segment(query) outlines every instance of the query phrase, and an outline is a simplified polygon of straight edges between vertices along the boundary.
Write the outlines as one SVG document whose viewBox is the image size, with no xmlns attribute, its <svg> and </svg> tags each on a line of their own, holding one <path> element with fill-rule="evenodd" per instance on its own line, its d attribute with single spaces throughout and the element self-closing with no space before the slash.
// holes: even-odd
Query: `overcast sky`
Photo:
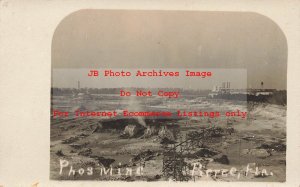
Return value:
<svg viewBox="0 0 300 187">
<path fill-rule="evenodd" d="M 239 13 L 184 11 L 143 11 L 121 10 L 80 10 L 66 17 L 58 26 L 53 36 L 52 51 L 52 85 L 62 87 L 76 87 L 79 78 L 86 87 L 104 87 L 110 83 L 102 84 L 104 80 L 98 79 L 98 83 L 81 74 L 88 69 L 119 68 L 135 69 L 158 68 L 164 69 L 169 68 L 210 68 L 219 69 L 230 68 L 244 69 L 247 75 L 248 87 L 259 88 L 262 80 L 265 88 L 286 89 L 287 57 L 287 45 L 285 37 L 280 28 L 269 19 L 261 15 L 253 13 Z M 236 85 L 243 84 L 244 79 L 238 70 L 232 74 L 229 69 L 227 77 L 232 80 L 242 80 Z M 194 87 L 197 83 L 190 82 L 186 87 Z M 212 84 L 203 87 L 212 87 Z"/>
</svg>

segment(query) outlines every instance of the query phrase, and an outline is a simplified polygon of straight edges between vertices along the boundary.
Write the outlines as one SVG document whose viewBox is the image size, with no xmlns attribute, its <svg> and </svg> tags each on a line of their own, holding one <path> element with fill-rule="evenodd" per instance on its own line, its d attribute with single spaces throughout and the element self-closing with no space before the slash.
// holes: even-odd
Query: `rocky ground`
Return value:
<svg viewBox="0 0 300 187">
<path fill-rule="evenodd" d="M 244 109 L 248 108 L 248 119 L 234 118 L 217 118 L 213 119 L 201 118 L 178 119 L 170 121 L 145 121 L 149 128 L 139 126 L 138 120 L 130 121 L 131 126 L 125 120 L 124 124 L 117 120 L 107 120 L 103 121 L 96 119 L 81 118 L 75 119 L 51 119 L 50 171 L 50 178 L 56 180 L 122 180 L 131 181 L 140 180 L 149 181 L 170 180 L 173 176 L 165 176 L 163 170 L 163 160 L 167 147 L 171 147 L 185 141 L 190 134 L 196 134 L 212 128 L 214 133 L 207 134 L 205 139 L 199 140 L 202 144 L 190 151 L 183 153 L 183 162 L 186 166 L 190 180 L 243 181 L 276 181 L 281 182 L 285 181 L 286 155 L 286 107 L 277 105 L 263 104 L 257 104 L 248 106 L 225 101 L 221 103 L 208 103 L 210 108 L 216 108 L 220 110 L 226 110 L 239 108 Z M 109 168 L 113 168 L 113 174 L 105 173 Z M 105 128 L 107 123 L 114 124 L 111 128 Z M 130 168 L 134 172 L 131 176 L 127 173 Z M 142 167 L 142 174 L 136 171 Z M 119 128 L 112 128 L 116 126 L 122 126 Z M 201 169 L 197 163 L 201 163 Z"/>
</svg>

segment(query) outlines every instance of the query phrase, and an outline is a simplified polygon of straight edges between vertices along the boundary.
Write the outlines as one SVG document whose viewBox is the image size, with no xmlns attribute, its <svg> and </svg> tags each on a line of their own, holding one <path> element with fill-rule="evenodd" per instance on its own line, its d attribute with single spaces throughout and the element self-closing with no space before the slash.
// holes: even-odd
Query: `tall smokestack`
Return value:
<svg viewBox="0 0 300 187">
<path fill-rule="evenodd" d="M 80 81 L 78 81 L 78 90 L 80 90 Z"/>
</svg>

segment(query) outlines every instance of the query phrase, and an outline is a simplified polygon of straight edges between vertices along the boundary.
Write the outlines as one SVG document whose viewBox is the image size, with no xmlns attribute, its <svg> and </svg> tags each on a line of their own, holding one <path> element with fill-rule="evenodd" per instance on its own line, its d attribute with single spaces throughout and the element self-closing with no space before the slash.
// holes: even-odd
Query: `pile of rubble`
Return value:
<svg viewBox="0 0 300 187">
<path fill-rule="evenodd" d="M 147 138 L 148 138 L 152 136 L 158 135 L 158 131 L 159 132 L 157 128 L 154 126 L 150 126 L 152 127 L 148 126 L 145 130 L 144 132 L 144 136 L 142 137 Z"/>
</svg>

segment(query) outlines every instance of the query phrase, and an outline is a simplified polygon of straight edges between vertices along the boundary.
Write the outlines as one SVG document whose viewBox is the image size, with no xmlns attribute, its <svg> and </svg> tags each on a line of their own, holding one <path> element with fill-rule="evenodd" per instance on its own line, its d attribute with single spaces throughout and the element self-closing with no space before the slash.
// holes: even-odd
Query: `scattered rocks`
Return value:
<svg viewBox="0 0 300 187">
<path fill-rule="evenodd" d="M 263 149 L 243 149 L 241 153 L 243 155 L 250 155 L 260 158 L 265 158 L 270 156 L 271 155 L 267 150 Z"/>
<path fill-rule="evenodd" d="M 102 124 L 98 124 L 92 131 L 92 133 L 98 133 L 104 131 L 102 130 L 103 128 Z"/>
<path fill-rule="evenodd" d="M 71 147 L 75 149 L 81 149 L 87 146 L 89 143 L 85 142 L 87 143 L 81 144 L 70 144 Z"/>
<path fill-rule="evenodd" d="M 278 163 L 281 164 L 287 165 L 286 164 L 286 160 L 279 160 Z"/>
<path fill-rule="evenodd" d="M 152 127 L 149 126 L 145 129 L 143 137 L 147 138 L 158 134 L 158 129 L 152 126 Z"/>
<path fill-rule="evenodd" d="M 222 143 L 222 147 L 227 148 L 231 145 L 227 142 L 225 141 L 223 142 Z"/>
<path fill-rule="evenodd" d="M 192 131 L 187 134 L 187 137 L 193 139 L 201 139 L 214 138 L 223 137 L 227 135 L 230 135 L 235 132 L 234 129 L 235 128 L 229 127 L 225 128 L 217 127 L 212 127 L 210 128 L 206 128 L 202 129 L 199 131 Z"/>
<path fill-rule="evenodd" d="M 72 137 L 68 138 L 62 141 L 63 144 L 68 144 L 73 143 L 79 140 L 79 137 Z"/>
<path fill-rule="evenodd" d="M 251 141 L 255 139 L 255 136 L 245 136 L 247 137 L 242 137 L 242 139 L 247 141 Z"/>
<path fill-rule="evenodd" d="M 78 135 L 75 137 L 82 138 L 89 136 L 88 134 L 82 133 Z"/>
<path fill-rule="evenodd" d="M 56 155 L 62 157 L 60 156 L 65 156 L 62 151 L 63 150 L 58 150 L 56 153 Z"/>
<path fill-rule="evenodd" d="M 155 177 L 154 178 L 158 180 L 159 179 L 162 177 L 159 175 L 155 175 Z"/>
<path fill-rule="evenodd" d="M 166 138 L 172 141 L 176 140 L 175 139 L 174 135 L 166 126 L 162 126 L 158 133 L 159 138 L 162 138 L 160 139 Z"/>
<path fill-rule="evenodd" d="M 194 156 L 199 157 L 203 157 L 207 158 L 212 157 L 218 154 L 218 152 L 216 152 L 207 148 L 203 148 L 201 149 L 195 153 L 194 152 Z"/>
<path fill-rule="evenodd" d="M 216 162 L 220 162 L 219 163 L 228 165 L 230 163 L 228 157 L 225 155 L 220 155 L 214 158 L 215 163 Z"/>
<path fill-rule="evenodd" d="M 80 134 L 79 135 L 68 138 L 62 141 L 63 144 L 69 144 L 73 143 L 77 141 L 81 138 L 83 138 L 88 136 L 90 135 L 82 133 Z"/>
<path fill-rule="evenodd" d="M 162 139 L 160 143 L 163 144 L 174 144 L 178 142 L 171 140 L 166 137 L 162 138 Z"/>
<path fill-rule="evenodd" d="M 142 128 L 140 126 L 136 125 L 127 125 L 124 130 L 121 134 L 121 137 L 127 137 L 131 138 L 136 137 L 143 134 L 141 132 L 142 130 Z"/>
<path fill-rule="evenodd" d="M 132 182 L 136 180 L 132 177 L 130 176 L 127 177 L 123 179 L 128 182 Z"/>
<path fill-rule="evenodd" d="M 159 181 L 157 180 L 161 179 L 161 175 L 156 175 L 152 177 L 148 177 L 147 180 L 148 182 L 153 181 Z"/>
<path fill-rule="evenodd" d="M 262 143 L 264 144 L 260 144 L 262 145 L 258 147 L 258 148 L 270 150 L 274 150 L 280 152 L 286 151 L 286 146 L 285 144 L 277 143 L 268 143 L 270 144 L 266 143 Z"/>
<path fill-rule="evenodd" d="M 155 157 L 155 153 L 152 151 L 151 151 L 148 149 L 147 151 L 143 152 L 140 153 L 131 159 L 131 162 L 136 162 L 142 160 L 146 161 L 150 160 Z"/>
<path fill-rule="evenodd" d="M 89 148 L 87 148 L 83 150 L 78 153 L 78 155 L 85 156 L 90 156 L 92 154 L 92 150 Z"/>
<path fill-rule="evenodd" d="M 90 156 L 90 157 L 95 159 L 96 160 L 105 167 L 109 167 L 114 161 L 115 163 L 115 159 L 105 158 L 101 156 L 92 155 L 94 156 Z"/>
<path fill-rule="evenodd" d="M 226 132 L 230 135 L 235 132 L 234 128 L 232 127 L 227 127 L 226 130 Z"/>
<path fill-rule="evenodd" d="M 247 135 L 241 138 L 244 140 L 249 141 L 260 142 L 258 141 L 263 141 L 265 140 L 261 137 L 259 137 L 253 134 L 254 135 L 251 134 L 249 135 Z"/>
<path fill-rule="evenodd" d="M 62 129 L 60 130 L 66 131 L 70 129 L 75 127 L 75 125 L 69 125 L 67 126 L 64 124 L 58 128 Z"/>
<path fill-rule="evenodd" d="M 223 136 L 225 132 L 223 131 L 225 130 L 220 127 L 213 127 L 209 129 L 205 132 L 208 133 L 208 136 L 215 137 L 219 137 Z"/>
</svg>

